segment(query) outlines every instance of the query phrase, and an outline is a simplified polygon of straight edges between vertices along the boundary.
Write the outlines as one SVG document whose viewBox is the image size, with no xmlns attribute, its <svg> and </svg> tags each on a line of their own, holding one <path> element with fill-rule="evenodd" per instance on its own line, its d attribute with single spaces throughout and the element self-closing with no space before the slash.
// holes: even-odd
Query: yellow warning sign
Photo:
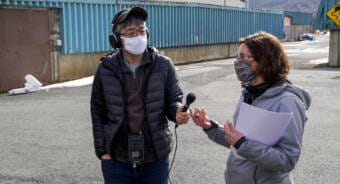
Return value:
<svg viewBox="0 0 340 184">
<path fill-rule="evenodd" d="M 327 12 L 327 16 L 337 25 L 340 26 L 340 0 Z"/>
</svg>

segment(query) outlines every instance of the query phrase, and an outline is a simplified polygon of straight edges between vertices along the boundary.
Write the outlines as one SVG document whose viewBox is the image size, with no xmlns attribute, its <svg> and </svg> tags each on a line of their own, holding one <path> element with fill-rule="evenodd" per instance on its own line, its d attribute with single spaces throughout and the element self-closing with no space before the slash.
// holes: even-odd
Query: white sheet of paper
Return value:
<svg viewBox="0 0 340 184">
<path fill-rule="evenodd" d="M 249 105 L 245 103 L 241 102 L 240 107 L 240 111 L 237 119 L 236 128 L 238 130 L 250 140 L 254 140 L 270 146 L 275 145 L 284 132 L 288 126 L 293 115 L 292 113 L 281 113 L 273 112 Z M 236 152 L 235 148 L 232 147 L 232 151 Z"/>
<path fill-rule="evenodd" d="M 283 134 L 289 123 L 292 117 L 292 113 L 281 113 L 273 112 L 255 107 L 242 102 L 240 107 L 240 111 L 237 120 L 236 129 L 237 129 L 250 140 L 253 140 L 272 146 L 276 143 Z"/>
</svg>

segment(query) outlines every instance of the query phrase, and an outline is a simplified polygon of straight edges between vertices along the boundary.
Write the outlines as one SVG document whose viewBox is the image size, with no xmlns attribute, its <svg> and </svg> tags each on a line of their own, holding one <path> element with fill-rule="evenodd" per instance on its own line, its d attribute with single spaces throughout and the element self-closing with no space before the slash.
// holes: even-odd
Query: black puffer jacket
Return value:
<svg viewBox="0 0 340 184">
<path fill-rule="evenodd" d="M 159 55 L 154 48 L 148 47 L 148 51 L 152 58 L 152 64 L 146 66 L 145 76 L 143 83 L 143 99 L 145 110 L 145 115 L 151 135 L 154 149 L 159 160 L 165 159 L 171 151 L 171 135 L 167 119 L 175 122 L 176 113 L 178 106 L 182 103 L 183 93 L 179 86 L 178 79 L 173 64 L 169 58 Z M 98 67 L 93 82 L 91 98 L 91 113 L 93 126 L 94 144 L 97 157 L 100 158 L 103 154 L 110 153 L 111 145 L 116 133 L 122 124 L 127 122 L 127 90 L 125 86 L 122 70 L 122 63 L 121 50 L 101 58 L 101 62 Z"/>
</svg>

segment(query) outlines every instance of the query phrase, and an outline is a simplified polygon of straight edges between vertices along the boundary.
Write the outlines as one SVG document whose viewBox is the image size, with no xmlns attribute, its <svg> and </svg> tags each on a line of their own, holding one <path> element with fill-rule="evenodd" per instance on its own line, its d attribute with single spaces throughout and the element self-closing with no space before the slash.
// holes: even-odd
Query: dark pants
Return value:
<svg viewBox="0 0 340 184">
<path fill-rule="evenodd" d="M 135 179 L 134 169 L 132 168 L 132 164 L 121 162 L 114 160 L 102 160 L 102 170 L 105 182 L 105 184 L 137 184 L 135 183 L 142 184 L 167 184 L 168 182 L 169 161 L 169 157 L 163 161 L 143 164 L 139 165 L 137 169 L 136 177 Z M 137 182 L 134 180 L 137 179 Z"/>
</svg>

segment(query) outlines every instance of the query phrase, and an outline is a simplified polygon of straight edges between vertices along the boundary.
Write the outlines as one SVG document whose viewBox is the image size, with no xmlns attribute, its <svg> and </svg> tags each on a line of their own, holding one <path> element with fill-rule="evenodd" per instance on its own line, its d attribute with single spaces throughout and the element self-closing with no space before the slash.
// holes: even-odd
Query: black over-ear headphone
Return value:
<svg viewBox="0 0 340 184">
<path fill-rule="evenodd" d="M 122 44 L 121 39 L 119 34 L 115 32 L 111 33 L 109 36 L 109 40 L 112 47 L 113 48 L 115 49 L 123 47 L 122 46 Z"/>
<path fill-rule="evenodd" d="M 120 34 L 116 32 L 117 25 L 118 23 L 119 17 L 123 12 L 127 11 L 127 9 L 123 9 L 125 10 L 122 10 L 116 13 L 117 14 L 113 17 L 112 24 L 112 32 L 109 36 L 109 40 L 112 47 L 113 48 L 115 49 L 120 48 L 122 47 L 122 43 L 121 41 Z"/>
<path fill-rule="evenodd" d="M 123 12 L 128 11 L 128 9 L 123 9 L 125 10 L 119 10 L 121 11 L 117 12 L 113 18 L 112 23 L 112 32 L 109 36 L 109 40 L 112 47 L 113 48 L 115 49 L 123 47 L 122 46 L 122 42 L 120 37 L 120 33 L 117 33 L 116 30 L 118 22 L 119 19 L 120 21 L 120 16 L 121 16 Z M 146 30 L 147 38 L 149 38 L 149 31 L 147 27 Z"/>
</svg>

